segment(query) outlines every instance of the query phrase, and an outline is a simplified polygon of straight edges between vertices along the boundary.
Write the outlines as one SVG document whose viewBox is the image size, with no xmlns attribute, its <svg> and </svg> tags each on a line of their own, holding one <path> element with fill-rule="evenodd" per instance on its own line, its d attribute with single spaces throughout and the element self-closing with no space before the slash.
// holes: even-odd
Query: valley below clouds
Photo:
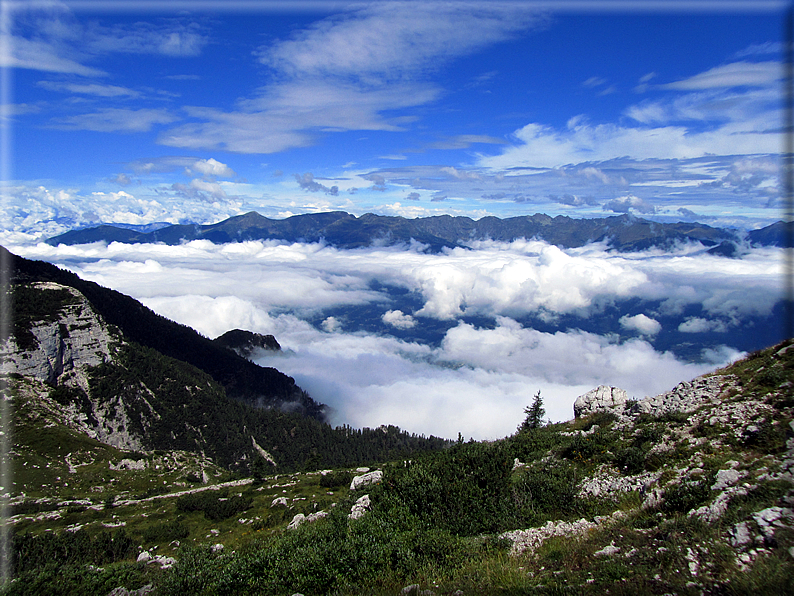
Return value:
<svg viewBox="0 0 794 596">
<path fill-rule="evenodd" d="M 683 245 L 672 251 L 614 252 L 599 244 L 564 250 L 533 239 L 507 243 L 481 242 L 431 255 L 420 245 L 343 250 L 324 245 L 262 241 L 216 245 L 202 239 L 177 246 L 102 244 L 51 247 L 43 243 L 6 246 L 15 254 L 60 265 L 89 280 L 133 296 L 158 313 L 214 338 L 234 327 L 276 336 L 284 351 L 258 354 L 255 361 L 290 375 L 317 400 L 331 406 L 331 423 L 358 427 L 394 424 L 410 432 L 454 438 L 495 439 L 512 433 L 539 389 L 551 420 L 570 420 L 575 397 L 601 384 L 620 386 L 636 399 L 654 395 L 776 341 L 780 334 L 783 268 L 782 248 L 746 248 L 737 260 L 706 254 L 702 245 Z"/>
</svg>

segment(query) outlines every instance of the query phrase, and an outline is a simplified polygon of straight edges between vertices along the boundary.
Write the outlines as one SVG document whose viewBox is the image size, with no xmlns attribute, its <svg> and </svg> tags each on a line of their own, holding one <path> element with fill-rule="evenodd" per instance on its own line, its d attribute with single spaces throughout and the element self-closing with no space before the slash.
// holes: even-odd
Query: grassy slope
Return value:
<svg viewBox="0 0 794 596">
<path fill-rule="evenodd" d="M 603 414 L 521 433 L 494 443 L 461 443 L 445 451 L 387 465 L 383 483 L 369 490 L 374 509 L 356 522 L 346 518 L 353 499 L 346 487 L 322 488 L 318 474 L 297 474 L 229 488 L 226 499 L 240 494 L 250 507 L 224 520 L 209 520 L 204 512 L 180 510 L 178 495 L 98 510 L 61 507 L 58 520 L 16 519 L 15 531 L 38 533 L 79 523 L 98 533 L 103 523 L 124 523 L 135 544 L 179 559 L 175 569 L 121 562 L 105 565 L 102 572 L 89 569 L 85 563 L 53 569 L 38 568 L 35 584 L 30 573 L 10 586 L 9 594 L 24 594 L 48 581 L 75 582 L 87 593 L 106 594 L 108 582 L 135 588 L 152 581 L 160 594 L 363 594 L 394 594 L 412 583 L 440 594 L 517 594 L 526 592 L 580 594 L 794 594 L 794 533 L 790 527 L 778 528 L 773 539 L 736 548 L 730 542 L 730 533 L 740 522 L 752 522 L 754 513 L 775 506 L 792 507 L 792 478 L 781 474 L 791 456 L 789 424 L 794 416 L 794 348 L 782 351 L 779 345 L 717 373 L 731 376 L 734 387 L 719 402 L 687 415 L 640 416 L 624 428 Z M 189 457 L 176 469 L 164 465 L 172 459 L 152 453 L 146 472 L 104 472 L 87 466 L 71 476 L 106 473 L 83 484 L 58 485 L 57 496 L 85 497 L 100 505 L 107 494 L 86 492 L 86 485 L 101 481 L 123 496 L 156 488 L 174 493 L 185 489 Z M 663 489 L 665 501 L 642 508 L 650 491 L 630 490 L 588 499 L 579 493 L 583 480 L 606 470 L 628 480 L 648 473 L 659 479 L 649 487 Z M 581 534 L 548 538 L 535 550 L 511 555 L 511 542 L 501 537 L 505 530 L 543 526 L 547 522 L 588 520 L 592 527 Z M 745 475 L 737 485 L 749 488 L 745 494 L 736 493 L 719 519 L 706 522 L 690 512 L 701 506 L 714 504 L 722 492 L 711 489 L 718 471 L 733 468 Z M 737 432 L 740 422 L 724 424 L 714 419 L 718 409 L 761 413 L 752 432 Z M 284 528 L 295 513 L 309 513 L 321 509 L 331 512 L 328 518 L 288 531 Z M 95 462 L 119 461 L 120 453 L 93 446 Z M 172 536 L 155 533 L 167 521 L 174 535 L 188 531 L 177 550 Z M 62 480 L 69 472 L 50 449 L 49 464 L 58 466 Z M 273 498 L 286 496 L 289 507 L 271 507 Z M 607 545 L 619 549 L 613 554 L 599 554 Z M 210 544 L 225 544 L 222 552 L 211 552 Z M 515 457 L 528 465 L 513 471 Z"/>
</svg>

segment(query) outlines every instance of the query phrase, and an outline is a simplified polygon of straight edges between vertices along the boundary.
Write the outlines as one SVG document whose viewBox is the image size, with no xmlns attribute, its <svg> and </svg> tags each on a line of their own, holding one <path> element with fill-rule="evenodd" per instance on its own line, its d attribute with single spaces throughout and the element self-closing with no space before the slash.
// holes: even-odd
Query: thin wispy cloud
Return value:
<svg viewBox="0 0 794 596">
<path fill-rule="evenodd" d="M 66 130 L 86 130 L 98 132 L 105 132 L 132 133 L 149 131 L 154 126 L 160 124 L 168 124 L 180 119 L 167 110 L 161 109 L 150 109 L 144 108 L 138 109 L 106 108 L 93 113 L 82 114 L 69 117 L 53 119 L 51 127 Z"/>
</svg>

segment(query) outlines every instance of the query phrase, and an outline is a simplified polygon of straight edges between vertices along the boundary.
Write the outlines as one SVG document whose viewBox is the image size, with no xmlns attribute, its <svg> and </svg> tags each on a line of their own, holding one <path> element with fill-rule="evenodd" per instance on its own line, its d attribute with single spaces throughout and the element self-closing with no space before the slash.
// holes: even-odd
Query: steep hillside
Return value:
<svg viewBox="0 0 794 596">
<path fill-rule="evenodd" d="M 233 481 L 213 476 L 207 485 L 192 489 L 175 475 L 174 456 L 141 453 L 129 460 L 142 477 L 166 481 L 162 494 L 119 499 L 117 508 L 103 510 L 89 494 L 81 512 L 74 502 L 43 500 L 40 511 L 21 512 L 35 504 L 20 496 L 14 502 L 20 513 L 13 517 L 17 553 L 27 553 L 17 564 L 19 579 L 8 586 L 7 594 L 32 594 L 63 584 L 103 596 L 116 586 L 134 590 L 149 584 L 157 595 L 198 594 L 525 594 L 794 594 L 794 342 L 786 341 L 713 373 L 676 386 L 664 394 L 632 402 L 620 388 L 601 386 L 571 401 L 577 417 L 567 423 L 545 424 L 540 394 L 515 434 L 497 442 L 459 442 L 447 449 L 384 463 L 376 473 L 350 470 Z M 133 550 L 92 555 L 108 563 L 98 570 L 77 557 L 76 539 L 68 532 L 37 538 L 44 527 L 73 528 L 85 522 L 91 530 L 82 539 L 95 553 L 105 527 L 125 528 L 117 543 Z M 48 567 L 43 557 L 57 538 L 64 554 L 78 561 L 63 567 Z M 88 461 L 60 455 L 73 469 L 69 484 L 92 470 Z M 183 459 L 186 468 L 200 470 L 200 462 Z M 155 532 L 150 517 L 165 529 Z"/>
<path fill-rule="evenodd" d="M 287 471 L 303 467 L 363 463 L 417 450 L 438 448 L 445 444 L 441 439 L 417 437 L 393 428 L 384 431 L 337 429 L 285 407 L 255 407 L 248 401 L 228 399 L 226 390 L 209 375 L 190 364 L 131 341 L 119 328 L 109 324 L 88 299 L 75 288 L 49 282 L 17 283 L 11 286 L 11 302 L 16 305 L 13 317 L 14 334 L 1 345 L 2 373 L 14 381 L 12 388 L 38 383 L 40 400 L 62 405 L 60 424 L 120 450 L 177 450 L 201 453 L 225 468 L 248 471 L 257 460 L 264 458 L 272 470 Z M 240 358 L 225 347 L 216 350 Z"/>
<path fill-rule="evenodd" d="M 18 285 L 46 281 L 53 282 L 76 289 L 89 301 L 93 309 L 109 324 L 117 328 L 128 340 L 153 349 L 162 354 L 190 364 L 205 372 L 223 386 L 229 397 L 262 407 L 288 408 L 319 420 L 324 420 L 324 406 L 316 402 L 288 376 L 272 368 L 261 367 L 188 328 L 158 315 L 131 297 L 81 279 L 76 275 L 45 262 L 28 260 L 11 254 L 1 246 L 3 261 L 10 267 L 12 284 Z M 25 310 L 25 301 L 20 299 L 14 308 L 18 313 Z"/>
</svg>

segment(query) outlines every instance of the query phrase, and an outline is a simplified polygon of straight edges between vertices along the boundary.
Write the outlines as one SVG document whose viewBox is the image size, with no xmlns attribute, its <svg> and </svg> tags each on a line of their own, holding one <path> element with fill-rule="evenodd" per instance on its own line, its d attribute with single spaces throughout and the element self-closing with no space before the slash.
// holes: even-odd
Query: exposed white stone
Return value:
<svg viewBox="0 0 794 596">
<path fill-rule="evenodd" d="M 586 416 L 599 411 L 609 411 L 616 410 L 621 413 L 624 409 L 628 397 L 626 391 L 616 387 L 602 385 L 578 397 L 574 404 L 574 414 L 577 418 Z"/>
<path fill-rule="evenodd" d="M 606 497 L 615 499 L 624 493 L 637 490 L 645 494 L 660 476 L 662 472 L 646 472 L 638 475 L 624 476 L 612 466 L 601 465 L 593 475 L 586 477 L 580 485 L 579 497 Z"/>
<path fill-rule="evenodd" d="M 732 377 L 713 375 L 715 376 L 699 377 L 689 382 L 682 382 L 671 391 L 652 397 L 647 397 L 637 403 L 637 412 L 651 414 L 657 416 L 673 412 L 691 412 L 708 403 L 718 403 L 720 395 L 733 386 L 735 381 Z"/>
<path fill-rule="evenodd" d="M 67 291 L 76 299 L 75 303 L 66 305 L 60 311 L 56 320 L 42 322 L 30 329 L 38 345 L 31 351 L 20 349 L 12 337 L 0 347 L 0 370 L 4 373 L 15 372 L 21 375 L 27 375 L 52 384 L 56 383 L 59 377 L 68 372 L 74 372 L 73 381 L 84 389 L 88 388 L 87 379 L 84 373 L 86 367 L 96 366 L 108 360 L 113 352 L 112 345 L 119 342 L 118 338 L 112 336 L 108 326 L 95 312 L 90 304 L 80 292 L 73 288 L 50 282 L 39 282 L 31 285 L 42 291 Z"/>
<path fill-rule="evenodd" d="M 364 515 L 371 507 L 371 503 L 369 495 L 363 495 L 354 504 L 348 517 L 353 520 L 358 519 Z"/>
<path fill-rule="evenodd" d="M 277 466 L 276 462 L 270 454 L 259 445 L 258 445 L 253 436 L 251 436 L 252 442 L 255 449 L 263 459 L 275 467 Z"/>
<path fill-rule="evenodd" d="M 145 470 L 147 466 L 147 461 L 143 459 L 139 460 L 133 460 L 125 458 L 115 465 L 109 462 L 109 468 L 114 471 L 125 470 Z"/>
<path fill-rule="evenodd" d="M 730 544 L 735 547 L 740 547 L 751 543 L 753 541 L 750 531 L 749 523 L 745 521 L 735 524 L 730 531 Z"/>
<path fill-rule="evenodd" d="M 376 470 L 353 478 L 349 490 L 354 491 L 364 487 L 379 483 L 382 479 L 383 475 L 383 471 Z"/>
<path fill-rule="evenodd" d="M 287 527 L 288 530 L 292 530 L 295 529 L 302 524 L 308 522 L 313 522 L 319 519 L 321 519 L 329 515 L 327 511 L 321 511 L 307 515 L 305 515 L 300 513 L 295 515 L 290 523 Z"/>
<path fill-rule="evenodd" d="M 608 545 L 601 549 L 593 553 L 593 555 L 598 557 L 601 556 L 612 556 L 619 553 L 621 549 L 615 546 L 613 541 Z"/>
<path fill-rule="evenodd" d="M 734 469 L 722 469 L 717 472 L 715 482 L 710 489 L 715 490 L 722 490 L 735 484 L 740 479 L 746 475 L 746 472 L 741 472 Z"/>
</svg>

